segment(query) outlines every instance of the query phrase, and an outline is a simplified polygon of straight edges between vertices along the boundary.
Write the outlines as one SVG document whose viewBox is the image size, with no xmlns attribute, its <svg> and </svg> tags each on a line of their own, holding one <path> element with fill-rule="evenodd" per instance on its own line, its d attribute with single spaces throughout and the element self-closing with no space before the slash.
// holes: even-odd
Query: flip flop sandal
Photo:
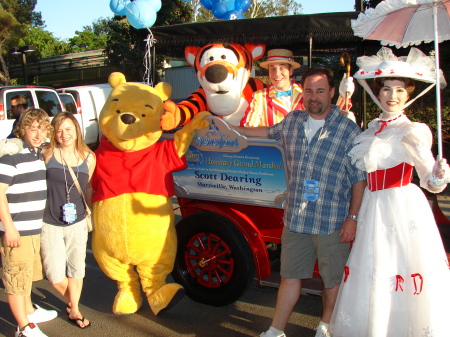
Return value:
<svg viewBox="0 0 450 337">
<path fill-rule="evenodd" d="M 90 322 L 83 327 L 78 324 L 78 322 L 82 322 L 80 323 L 84 324 L 85 317 L 73 319 L 72 320 L 69 316 L 68 318 L 69 322 L 73 324 L 82 329 L 83 329 L 87 328 L 91 326 L 91 322 Z"/>
</svg>

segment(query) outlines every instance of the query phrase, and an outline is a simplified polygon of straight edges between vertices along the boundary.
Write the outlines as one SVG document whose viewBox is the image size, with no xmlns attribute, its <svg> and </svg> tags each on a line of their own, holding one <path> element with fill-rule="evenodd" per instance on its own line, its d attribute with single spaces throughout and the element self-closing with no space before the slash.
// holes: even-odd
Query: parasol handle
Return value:
<svg viewBox="0 0 450 337">
<path fill-rule="evenodd" d="M 346 73 L 345 71 L 346 78 L 350 77 L 351 71 L 351 67 L 350 62 L 351 64 L 351 58 L 349 53 L 347 52 L 342 52 L 340 56 L 340 65 L 346 68 Z"/>
<path fill-rule="evenodd" d="M 346 78 L 350 77 L 351 73 L 351 67 L 350 62 L 351 64 L 351 58 L 349 53 L 347 52 L 342 52 L 340 56 L 340 62 L 341 66 L 345 67 L 346 71 L 345 72 L 345 76 Z M 344 110 L 348 110 L 349 103 L 349 99 L 350 93 L 348 92 L 346 92 L 344 104 Z"/>
</svg>

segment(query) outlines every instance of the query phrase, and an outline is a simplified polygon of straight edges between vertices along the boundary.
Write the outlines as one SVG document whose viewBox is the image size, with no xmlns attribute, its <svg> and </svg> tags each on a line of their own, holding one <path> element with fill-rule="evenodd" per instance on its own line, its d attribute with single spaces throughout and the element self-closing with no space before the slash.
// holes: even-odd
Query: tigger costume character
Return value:
<svg viewBox="0 0 450 337">
<path fill-rule="evenodd" d="M 220 116 L 230 124 L 238 125 L 251 101 L 254 92 L 264 88 L 263 82 L 250 76 L 253 61 L 261 58 L 265 51 L 265 46 L 248 44 L 243 45 L 231 43 L 232 44 L 209 44 L 202 47 L 188 46 L 185 50 L 185 57 L 188 63 L 194 67 L 201 87 L 189 96 L 186 100 L 176 104 L 171 101 L 166 101 L 164 105 L 166 112 L 163 118 L 163 129 L 169 130 L 187 123 L 197 114 L 202 111 L 208 111 L 215 115 Z"/>
</svg>

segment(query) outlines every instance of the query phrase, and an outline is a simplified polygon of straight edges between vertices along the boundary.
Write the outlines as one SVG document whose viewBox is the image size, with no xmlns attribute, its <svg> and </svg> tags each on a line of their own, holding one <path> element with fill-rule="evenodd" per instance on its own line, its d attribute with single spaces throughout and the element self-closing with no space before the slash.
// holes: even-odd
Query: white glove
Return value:
<svg viewBox="0 0 450 337">
<path fill-rule="evenodd" d="M 355 89 L 354 81 L 353 83 L 353 77 L 345 77 L 345 74 L 339 86 L 339 95 L 345 98 L 346 96 L 346 92 L 349 92 L 349 96 L 350 98 L 353 94 Z"/>
<path fill-rule="evenodd" d="M 446 159 L 442 159 L 440 160 L 435 162 L 429 180 L 429 184 L 437 189 L 441 188 L 446 184 L 450 182 L 450 169 L 448 164 L 447 163 Z"/>
<path fill-rule="evenodd" d="M 349 110 L 341 110 L 341 114 L 345 116 L 351 120 L 356 123 L 356 118 L 353 112 Z"/>
</svg>

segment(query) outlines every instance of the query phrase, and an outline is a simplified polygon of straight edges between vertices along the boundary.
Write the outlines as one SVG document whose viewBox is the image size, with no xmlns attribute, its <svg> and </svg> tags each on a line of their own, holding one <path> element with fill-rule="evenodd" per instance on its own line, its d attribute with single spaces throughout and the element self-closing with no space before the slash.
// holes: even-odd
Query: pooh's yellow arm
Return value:
<svg viewBox="0 0 450 337">
<path fill-rule="evenodd" d="M 197 115 L 186 125 L 182 129 L 178 131 L 174 134 L 174 139 L 175 147 L 179 156 L 181 157 L 185 155 L 194 136 L 196 130 L 205 128 L 209 126 L 209 122 L 203 119 L 207 116 L 212 114 L 208 113 L 210 112 L 204 111 Z"/>
</svg>

